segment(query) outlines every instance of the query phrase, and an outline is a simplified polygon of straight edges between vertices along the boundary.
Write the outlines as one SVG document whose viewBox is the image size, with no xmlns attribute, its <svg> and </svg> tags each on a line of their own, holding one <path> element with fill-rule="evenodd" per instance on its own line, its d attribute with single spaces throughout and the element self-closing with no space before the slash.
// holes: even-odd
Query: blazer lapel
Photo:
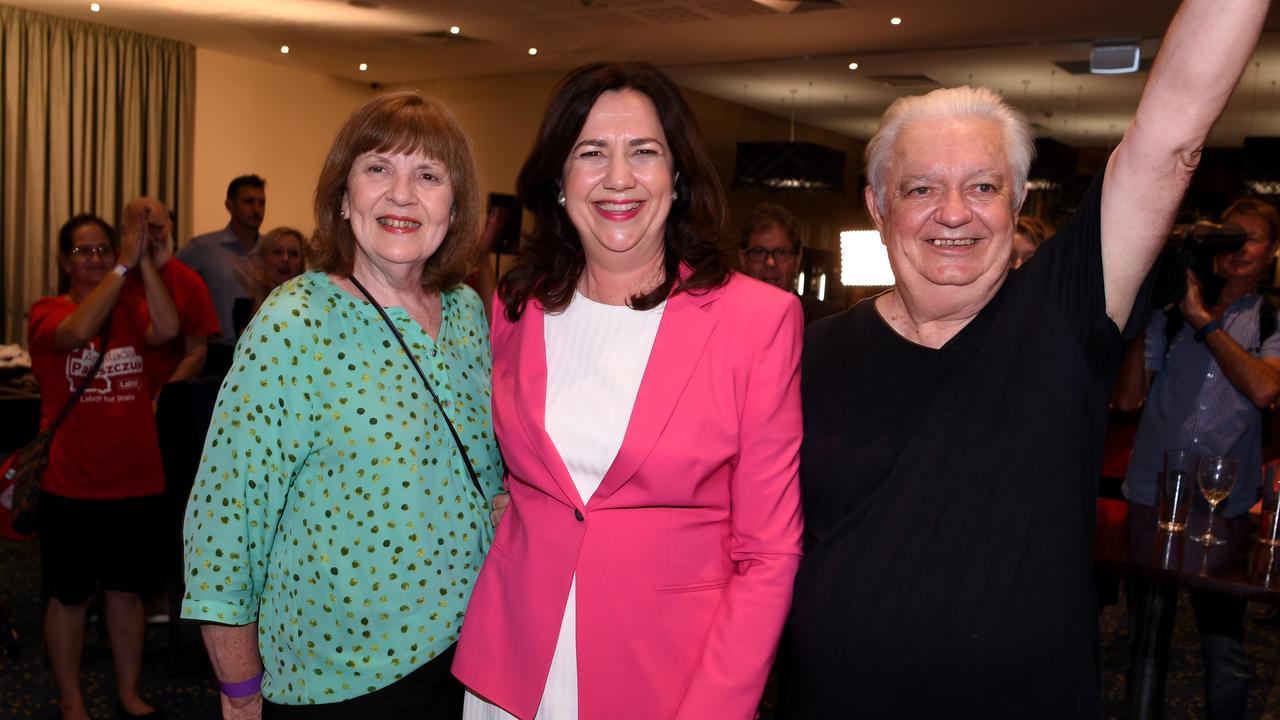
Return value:
<svg viewBox="0 0 1280 720">
<path fill-rule="evenodd" d="M 597 504 L 612 494 L 633 477 L 656 443 L 687 386 L 716 324 L 716 319 L 702 308 L 719 292 L 714 291 L 697 297 L 683 292 L 668 299 L 641 383 L 625 435 L 617 456 L 588 504 Z"/>
<path fill-rule="evenodd" d="M 562 459 L 546 431 L 545 420 L 547 377 L 543 307 L 531 299 L 515 331 L 518 337 L 518 346 L 515 390 L 516 412 L 533 452 L 539 457 L 549 476 L 559 488 L 569 505 L 582 508 L 582 502 Z"/>
</svg>

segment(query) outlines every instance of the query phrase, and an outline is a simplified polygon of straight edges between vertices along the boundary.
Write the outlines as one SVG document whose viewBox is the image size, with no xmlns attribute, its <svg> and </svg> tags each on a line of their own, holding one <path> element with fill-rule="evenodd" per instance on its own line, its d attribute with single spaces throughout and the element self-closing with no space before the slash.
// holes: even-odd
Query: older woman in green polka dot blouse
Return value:
<svg viewBox="0 0 1280 720">
<path fill-rule="evenodd" d="M 199 620 L 221 688 L 224 717 L 458 717 L 462 690 L 447 669 L 475 577 L 492 538 L 488 499 L 501 491 L 501 464 L 490 421 L 490 348 L 482 303 L 460 280 L 481 251 L 475 166 L 468 141 L 448 110 L 415 94 L 398 92 L 375 99 L 348 118 L 326 160 L 317 189 L 313 270 L 281 286 L 269 297 L 237 345 L 235 360 L 221 390 L 185 521 L 187 584 L 182 617 Z M 419 368 L 439 398 L 433 400 Z"/>
</svg>

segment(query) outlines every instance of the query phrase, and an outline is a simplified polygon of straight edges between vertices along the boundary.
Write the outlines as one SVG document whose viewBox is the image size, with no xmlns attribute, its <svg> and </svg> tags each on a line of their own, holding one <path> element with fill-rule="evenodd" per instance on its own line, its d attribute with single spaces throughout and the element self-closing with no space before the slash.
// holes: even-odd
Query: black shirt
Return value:
<svg viewBox="0 0 1280 720">
<path fill-rule="evenodd" d="M 1105 313 L 1099 227 L 1101 174 L 1068 227 L 1009 277 L 984 309 L 940 350 L 903 340 L 882 320 L 872 299 L 808 328 L 802 371 L 805 435 L 800 461 L 807 539 L 789 626 L 790 669 L 784 682 L 783 717 L 1098 717 L 1099 709 L 1096 611 L 1092 555 L 1096 492 L 1109 388 L 1124 353 L 1122 335 Z M 1140 311 L 1128 322 L 1131 333 L 1143 326 Z"/>
</svg>

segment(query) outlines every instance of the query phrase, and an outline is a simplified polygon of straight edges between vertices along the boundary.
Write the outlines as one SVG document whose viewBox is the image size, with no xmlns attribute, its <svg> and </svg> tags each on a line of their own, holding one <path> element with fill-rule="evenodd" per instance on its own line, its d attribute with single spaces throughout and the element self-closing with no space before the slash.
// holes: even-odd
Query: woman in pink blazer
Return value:
<svg viewBox="0 0 1280 720">
<path fill-rule="evenodd" d="M 453 671 L 469 689 L 465 719 L 751 718 L 755 712 L 789 604 L 800 552 L 802 526 L 797 479 L 801 423 L 798 367 L 803 317 L 796 297 L 730 271 L 715 239 L 724 214 L 723 195 L 688 108 L 671 81 L 650 65 L 601 63 L 577 69 L 561 81 L 542 122 L 534 149 L 518 178 L 518 193 L 537 221 L 521 264 L 501 281 L 493 331 L 494 421 L 507 466 L 510 501 L 470 600 Z"/>
</svg>

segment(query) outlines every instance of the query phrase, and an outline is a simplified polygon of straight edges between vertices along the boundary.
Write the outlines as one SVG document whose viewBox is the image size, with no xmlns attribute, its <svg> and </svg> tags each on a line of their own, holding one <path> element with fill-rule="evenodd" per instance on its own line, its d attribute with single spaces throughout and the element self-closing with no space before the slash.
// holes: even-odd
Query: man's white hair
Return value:
<svg viewBox="0 0 1280 720">
<path fill-rule="evenodd" d="M 1007 157 L 1013 173 L 1012 205 L 1017 208 L 1023 200 L 1026 181 L 1035 150 L 1030 127 L 1022 114 L 1004 101 L 998 93 L 987 88 L 962 86 L 935 90 L 926 94 L 902 97 L 892 103 L 882 117 L 880 127 L 867 145 L 865 159 L 877 206 L 881 213 L 886 213 L 890 165 L 897 136 L 910 123 L 925 121 L 948 121 L 972 118 L 984 118 L 995 122 L 1002 132 Z"/>
</svg>

